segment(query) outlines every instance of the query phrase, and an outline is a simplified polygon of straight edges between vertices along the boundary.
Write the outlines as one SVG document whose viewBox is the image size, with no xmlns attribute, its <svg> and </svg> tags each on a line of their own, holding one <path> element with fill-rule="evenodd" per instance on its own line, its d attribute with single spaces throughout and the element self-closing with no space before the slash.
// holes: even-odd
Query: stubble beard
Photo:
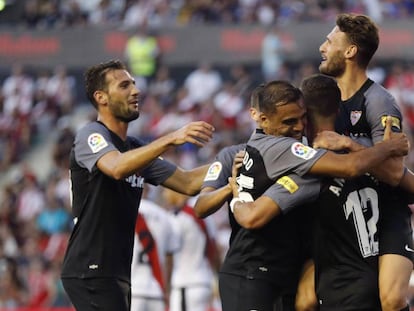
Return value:
<svg viewBox="0 0 414 311">
<path fill-rule="evenodd" d="M 127 110 L 117 108 L 117 106 L 115 105 L 113 105 L 111 110 L 112 110 L 113 115 L 119 120 L 123 122 L 128 123 L 137 119 L 139 119 L 138 118 L 140 114 L 138 110 L 135 110 L 129 109 L 129 106 Z"/>
<path fill-rule="evenodd" d="M 345 71 L 345 60 L 341 57 L 338 56 L 334 56 L 330 62 L 325 61 L 324 63 L 320 64 L 319 69 L 320 73 L 330 76 L 335 78 L 341 76 Z"/>
</svg>

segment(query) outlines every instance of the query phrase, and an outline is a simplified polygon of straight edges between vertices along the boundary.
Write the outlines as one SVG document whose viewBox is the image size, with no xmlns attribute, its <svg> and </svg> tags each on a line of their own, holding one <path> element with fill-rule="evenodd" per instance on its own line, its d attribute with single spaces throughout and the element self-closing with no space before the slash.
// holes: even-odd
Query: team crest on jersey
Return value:
<svg viewBox="0 0 414 311">
<path fill-rule="evenodd" d="M 392 127 L 399 128 L 397 129 L 401 130 L 401 123 L 399 118 L 397 117 L 391 116 L 392 124 L 391 122 L 392 126 Z M 385 128 L 385 124 L 386 122 L 387 116 L 382 116 L 381 119 L 381 123 L 384 128 Z"/>
<path fill-rule="evenodd" d="M 291 152 L 296 156 L 304 159 L 307 160 L 311 159 L 316 153 L 316 150 L 299 142 L 295 142 L 297 143 L 292 144 L 291 148 Z"/>
<path fill-rule="evenodd" d="M 362 111 L 351 111 L 350 116 L 350 120 L 352 125 L 354 125 L 358 122 L 361 117 L 362 113 Z"/>
<path fill-rule="evenodd" d="M 215 161 L 217 162 L 212 163 L 210 166 L 204 179 L 204 181 L 208 181 L 217 180 L 221 171 L 222 171 L 222 166 L 221 162 Z"/>
<path fill-rule="evenodd" d="M 97 153 L 98 152 L 104 148 L 108 146 L 108 144 L 102 135 L 98 133 L 91 133 L 93 134 L 89 135 L 87 142 L 93 153 Z"/>
</svg>

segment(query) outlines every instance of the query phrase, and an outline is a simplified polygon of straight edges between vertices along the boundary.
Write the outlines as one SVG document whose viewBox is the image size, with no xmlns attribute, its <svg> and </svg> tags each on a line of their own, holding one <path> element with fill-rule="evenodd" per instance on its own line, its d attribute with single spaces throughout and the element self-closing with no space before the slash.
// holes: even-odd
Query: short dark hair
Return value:
<svg viewBox="0 0 414 311">
<path fill-rule="evenodd" d="M 303 97 L 301 91 L 290 83 L 286 81 L 282 80 L 274 80 L 260 86 L 253 90 L 251 98 L 251 107 L 258 107 L 261 112 L 269 114 L 276 112 L 276 108 L 279 106 L 294 102 L 300 101 Z"/>
<path fill-rule="evenodd" d="M 97 104 L 94 98 L 95 91 L 100 90 L 106 90 L 107 88 L 106 74 L 110 71 L 115 70 L 119 70 L 126 69 L 126 66 L 119 60 L 110 60 L 110 61 L 98 64 L 88 68 L 85 72 L 84 77 L 86 93 L 87 97 L 94 106 L 97 107 Z"/>
<path fill-rule="evenodd" d="M 300 87 L 303 93 L 304 103 L 310 117 L 315 116 L 331 117 L 337 115 L 341 99 L 341 93 L 336 81 L 332 77 L 321 74 L 314 74 L 302 80 Z"/>
<path fill-rule="evenodd" d="M 358 47 L 357 60 L 359 65 L 366 68 L 379 46 L 379 34 L 378 28 L 374 22 L 367 15 L 358 14 L 342 13 L 337 16 L 336 24 L 340 30 L 346 34 L 351 43 Z"/>
</svg>

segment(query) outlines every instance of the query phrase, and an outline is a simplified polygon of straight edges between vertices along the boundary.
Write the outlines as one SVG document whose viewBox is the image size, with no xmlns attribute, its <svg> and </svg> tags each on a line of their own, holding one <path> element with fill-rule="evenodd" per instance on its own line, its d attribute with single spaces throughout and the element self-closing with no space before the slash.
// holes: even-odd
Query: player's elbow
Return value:
<svg viewBox="0 0 414 311">
<path fill-rule="evenodd" d="M 188 187 L 187 187 L 183 190 L 183 194 L 185 194 L 189 196 L 195 196 L 195 195 L 199 194 L 200 190 L 199 185 L 198 187 L 196 186 L 194 187 L 193 185 L 189 184 Z"/>
<path fill-rule="evenodd" d="M 241 219 L 237 219 L 239 223 L 243 228 L 251 230 L 256 229 L 263 227 L 264 223 L 259 218 L 255 217 L 245 217 Z"/>
<path fill-rule="evenodd" d="M 194 206 L 193 210 L 197 218 L 204 218 L 209 215 L 208 214 L 206 211 L 206 208 L 203 207 L 202 204 L 201 204 L 197 202 Z"/>
<path fill-rule="evenodd" d="M 111 177 L 116 180 L 119 181 L 124 179 L 129 176 L 127 175 L 129 174 L 125 174 L 123 171 L 114 169 L 112 172 Z"/>
</svg>

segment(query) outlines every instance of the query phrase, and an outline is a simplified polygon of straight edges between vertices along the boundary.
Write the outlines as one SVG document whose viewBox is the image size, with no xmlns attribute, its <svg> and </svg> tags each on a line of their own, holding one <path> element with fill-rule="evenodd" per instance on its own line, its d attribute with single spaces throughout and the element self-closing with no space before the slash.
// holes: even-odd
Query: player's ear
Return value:
<svg viewBox="0 0 414 311">
<path fill-rule="evenodd" d="M 106 104 L 108 100 L 108 96 L 106 92 L 99 90 L 98 90 L 94 92 L 94 96 L 95 100 L 98 104 Z"/>
<path fill-rule="evenodd" d="M 259 113 L 258 118 L 258 119 L 260 122 L 264 122 L 268 120 L 265 114 L 261 113 Z"/>
<path fill-rule="evenodd" d="M 259 113 L 258 118 L 258 122 L 260 125 L 262 129 L 266 129 L 269 123 L 269 120 L 265 114 L 261 113 Z"/>
<path fill-rule="evenodd" d="M 345 52 L 345 56 L 348 58 L 354 57 L 357 53 L 358 49 L 356 45 L 350 45 L 346 50 Z"/>
</svg>

